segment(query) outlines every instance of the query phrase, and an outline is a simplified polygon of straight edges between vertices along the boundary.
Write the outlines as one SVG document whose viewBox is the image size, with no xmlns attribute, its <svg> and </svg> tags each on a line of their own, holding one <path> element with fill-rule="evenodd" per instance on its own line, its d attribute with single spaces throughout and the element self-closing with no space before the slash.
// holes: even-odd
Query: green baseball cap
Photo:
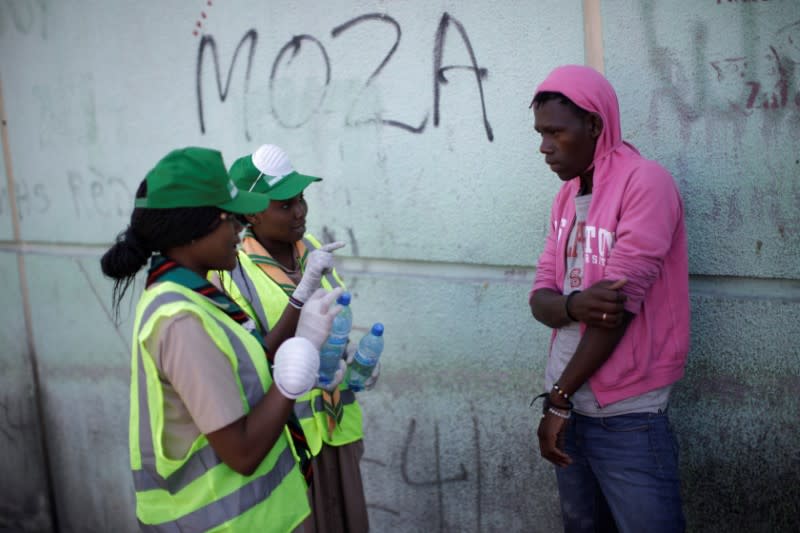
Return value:
<svg viewBox="0 0 800 533">
<path fill-rule="evenodd" d="M 273 145 L 262 145 L 251 155 L 245 156 L 236 160 L 230 169 L 230 177 L 241 190 L 267 195 L 271 200 L 286 200 L 294 197 L 301 193 L 307 186 L 321 178 L 298 173 L 294 168 L 285 152 L 280 147 Z"/>
<path fill-rule="evenodd" d="M 188 147 L 172 151 L 159 161 L 146 176 L 147 188 L 147 197 L 136 199 L 135 204 L 137 208 L 163 209 L 168 208 L 213 206 L 229 212 L 240 214 L 256 214 L 267 208 L 270 200 L 262 195 L 240 191 L 236 186 L 226 171 L 221 153 L 216 150 L 194 147 Z"/>
</svg>

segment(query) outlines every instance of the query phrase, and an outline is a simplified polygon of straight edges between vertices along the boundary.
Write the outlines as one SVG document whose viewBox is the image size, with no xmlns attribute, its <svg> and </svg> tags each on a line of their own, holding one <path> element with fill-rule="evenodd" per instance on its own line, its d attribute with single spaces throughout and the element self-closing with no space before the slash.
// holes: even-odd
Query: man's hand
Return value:
<svg viewBox="0 0 800 533">
<path fill-rule="evenodd" d="M 546 411 L 540 421 L 537 433 L 541 456 L 557 466 L 564 467 L 572 463 L 571 459 L 567 454 L 563 452 L 563 440 L 565 427 L 567 420 Z"/>
<path fill-rule="evenodd" d="M 622 323 L 624 312 L 624 304 L 626 297 L 620 290 L 627 281 L 626 277 L 616 281 L 602 280 L 597 282 L 587 289 L 573 296 L 569 302 L 569 313 L 579 321 L 589 326 L 613 329 L 619 327 Z"/>
<path fill-rule="evenodd" d="M 321 279 L 325 272 L 333 268 L 334 264 L 332 252 L 346 245 L 342 242 L 334 242 L 324 245 L 309 253 L 305 266 L 303 276 L 294 291 L 292 296 L 301 303 L 305 303 L 315 290 L 319 288 Z"/>
</svg>

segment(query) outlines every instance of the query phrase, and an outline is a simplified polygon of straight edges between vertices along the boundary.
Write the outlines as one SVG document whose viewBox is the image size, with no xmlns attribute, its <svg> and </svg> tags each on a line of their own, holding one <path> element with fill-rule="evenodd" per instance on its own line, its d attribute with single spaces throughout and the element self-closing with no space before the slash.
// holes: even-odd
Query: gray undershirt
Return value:
<svg viewBox="0 0 800 533">
<path fill-rule="evenodd" d="M 668 403 L 671 385 L 650 391 L 646 393 L 613 403 L 601 408 L 587 380 L 571 397 L 574 407 L 574 411 L 583 415 L 595 417 L 606 417 L 638 412 L 654 412 L 665 411 Z M 576 213 L 575 223 L 571 229 L 567 246 L 565 276 L 563 293 L 568 294 L 576 290 L 583 290 L 584 244 L 584 227 L 592 196 L 592 194 L 575 197 Z M 545 375 L 546 390 L 551 390 L 553 384 L 558 380 L 577 349 L 581 337 L 580 322 L 573 322 L 557 330 L 548 360 Z"/>
</svg>

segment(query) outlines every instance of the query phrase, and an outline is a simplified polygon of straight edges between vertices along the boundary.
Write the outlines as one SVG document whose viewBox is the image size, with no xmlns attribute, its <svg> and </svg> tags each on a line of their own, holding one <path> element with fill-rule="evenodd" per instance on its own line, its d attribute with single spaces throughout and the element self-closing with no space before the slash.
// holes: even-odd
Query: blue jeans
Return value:
<svg viewBox="0 0 800 533">
<path fill-rule="evenodd" d="M 573 462 L 568 467 L 556 469 L 565 532 L 607 532 L 638 533 L 683 532 L 686 527 L 682 509 L 678 468 L 678 448 L 666 413 L 638 413 L 602 418 L 588 417 L 574 413 L 567 423 L 563 447 Z"/>
</svg>

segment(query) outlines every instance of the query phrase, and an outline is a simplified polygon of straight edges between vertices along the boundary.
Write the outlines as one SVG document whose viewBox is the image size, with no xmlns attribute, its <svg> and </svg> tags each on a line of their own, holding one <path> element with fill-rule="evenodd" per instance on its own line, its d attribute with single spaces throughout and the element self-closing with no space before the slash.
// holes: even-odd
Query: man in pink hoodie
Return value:
<svg viewBox="0 0 800 533">
<path fill-rule="evenodd" d="M 688 258 L 682 199 L 672 176 L 657 163 L 643 158 L 634 147 L 622 140 L 617 96 L 606 78 L 587 66 L 565 66 L 556 69 L 537 87 L 532 103 L 536 130 L 541 136 L 540 150 L 551 170 L 564 182 L 552 205 L 549 231 L 529 299 L 534 318 L 553 329 L 545 377 L 543 412 L 537 433 L 542 457 L 555 464 L 565 531 L 675 532 L 685 530 L 680 493 L 677 446 L 666 412 L 672 386 L 683 375 L 689 344 Z"/>
</svg>

